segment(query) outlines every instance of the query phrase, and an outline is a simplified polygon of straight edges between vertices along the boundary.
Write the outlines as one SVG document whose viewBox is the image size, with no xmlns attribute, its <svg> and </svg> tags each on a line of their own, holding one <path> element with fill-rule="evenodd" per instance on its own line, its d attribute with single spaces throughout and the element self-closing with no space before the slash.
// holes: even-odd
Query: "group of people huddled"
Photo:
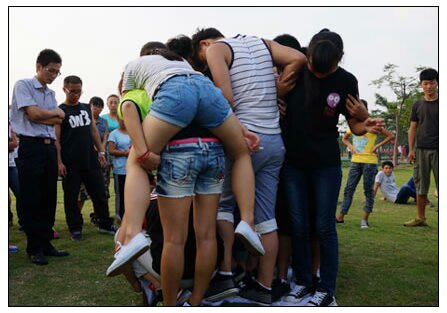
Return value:
<svg viewBox="0 0 447 313">
<path fill-rule="evenodd" d="M 27 253 L 34 264 L 48 264 L 47 256 L 67 256 L 67 252 L 58 250 L 50 243 L 56 205 L 56 177 L 62 176 L 66 221 L 73 240 L 81 240 L 83 220 L 81 210 L 88 193 L 93 203 L 91 219 L 100 232 L 115 234 L 115 259 L 106 271 L 107 276 L 124 275 L 136 291 L 142 291 L 147 304 L 195 306 L 203 304 L 215 305 L 234 297 L 257 305 L 269 305 L 280 300 L 296 305 L 336 306 L 335 291 L 339 260 L 336 221 L 341 222 L 352 201 L 352 195 L 362 174 L 373 182 L 364 188 L 367 201 L 361 227 L 368 227 L 368 217 L 372 210 L 375 192 L 380 187 L 388 199 L 397 203 L 409 195 L 409 191 L 389 191 L 393 163 L 384 166 L 384 175 L 377 175 L 377 157 L 371 157 L 379 147 L 393 139 L 393 135 L 384 129 L 383 119 L 368 117 L 366 102 L 360 100 L 356 76 L 339 66 L 345 51 L 340 34 L 324 29 L 314 35 L 306 49 L 292 35 L 281 35 L 272 40 L 242 35 L 230 38 L 214 28 L 199 29 L 191 38 L 183 35 L 170 39 L 167 43 L 149 42 L 142 47 L 139 57 L 126 65 L 118 86 L 118 94 L 107 97 L 109 112 L 105 119 L 100 116 L 104 103 L 100 97 L 93 97 L 88 104 L 81 103 L 82 80 L 75 75 L 64 77 L 65 102 L 58 106 L 53 91 L 47 87 L 60 75 L 61 58 L 55 51 L 47 49 L 40 52 L 36 66 L 37 77 L 18 81 L 14 88 L 11 117 L 12 126 L 20 141 L 17 163 L 20 191 L 28 196 L 21 198 L 20 221 L 27 237 Z M 421 136 L 422 130 L 429 129 L 428 137 L 433 136 L 434 108 L 426 109 L 436 100 L 436 115 L 438 106 L 437 97 L 423 100 L 412 116 L 417 134 L 417 147 L 410 141 L 410 156 L 417 152 L 416 162 L 430 160 L 414 179 L 418 199 L 428 193 L 426 174 L 433 168 L 437 171 L 437 143 Z M 337 125 L 340 113 L 346 117 L 350 130 L 344 140 L 359 160 L 353 160 L 341 213 L 335 218 L 342 177 Z M 108 189 L 111 162 L 113 166 L 116 198 L 116 218 L 121 224 L 118 230 L 109 214 Z M 429 69 L 429 76 L 421 76 L 422 88 L 427 80 L 436 82 L 431 88 L 437 94 L 437 71 Z M 420 213 L 413 226 L 426 225 L 425 216 Z M 380 132 L 387 137 L 376 146 L 375 139 Z M 293 281 L 288 280 L 288 267 L 293 268 Z M 354 135 L 354 146 L 347 139 Z"/>
</svg>

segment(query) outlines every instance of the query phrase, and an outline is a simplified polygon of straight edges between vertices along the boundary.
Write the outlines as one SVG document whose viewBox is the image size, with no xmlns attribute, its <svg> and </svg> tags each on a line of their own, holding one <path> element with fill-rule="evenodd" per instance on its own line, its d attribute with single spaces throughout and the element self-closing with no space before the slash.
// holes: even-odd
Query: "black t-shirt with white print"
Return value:
<svg viewBox="0 0 447 313">
<path fill-rule="evenodd" d="M 90 128 L 93 121 L 90 108 L 88 104 L 79 103 L 75 105 L 60 104 L 59 108 L 65 112 L 65 117 L 61 125 L 61 132 L 60 136 L 61 152 L 62 161 L 66 167 L 82 170 L 87 170 L 100 167 L 97 154 L 93 145 L 93 141 Z"/>
<path fill-rule="evenodd" d="M 358 97 L 358 82 L 354 75 L 339 67 L 335 72 L 324 78 L 318 79 L 305 68 L 300 72 L 295 88 L 286 96 L 287 108 L 286 116 L 282 125 L 283 136 L 286 148 L 286 154 L 285 163 L 298 167 L 328 167 L 341 165 L 338 139 L 339 135 L 337 124 L 339 120 L 339 115 L 343 114 L 347 120 L 351 118 L 346 106 L 346 101 L 348 94 Z M 309 89 L 305 84 L 305 80 L 314 80 L 319 86 L 317 96 L 313 96 L 313 101 L 306 102 L 306 97 L 310 98 Z"/>
</svg>

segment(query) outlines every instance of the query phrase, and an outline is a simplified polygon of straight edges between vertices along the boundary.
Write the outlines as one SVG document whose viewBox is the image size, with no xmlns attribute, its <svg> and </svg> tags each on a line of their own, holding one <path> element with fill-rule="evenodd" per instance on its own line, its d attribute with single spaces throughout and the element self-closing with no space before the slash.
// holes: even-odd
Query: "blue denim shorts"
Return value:
<svg viewBox="0 0 447 313">
<path fill-rule="evenodd" d="M 222 191 L 225 172 L 225 156 L 222 144 L 218 142 L 202 142 L 199 137 L 197 142 L 167 146 L 161 155 L 161 160 L 157 174 L 157 185 L 154 191 L 160 196 L 170 198 L 178 198 L 197 195 L 195 194 L 220 194 Z"/>
<path fill-rule="evenodd" d="M 233 113 L 228 102 L 224 97 L 220 89 L 216 87 L 207 77 L 197 74 L 191 74 L 189 75 L 181 75 L 170 78 L 161 85 L 159 90 L 156 94 L 151 105 L 150 114 L 164 121 L 182 128 L 184 128 L 194 120 L 201 126 L 209 129 L 218 127 Z"/>
</svg>

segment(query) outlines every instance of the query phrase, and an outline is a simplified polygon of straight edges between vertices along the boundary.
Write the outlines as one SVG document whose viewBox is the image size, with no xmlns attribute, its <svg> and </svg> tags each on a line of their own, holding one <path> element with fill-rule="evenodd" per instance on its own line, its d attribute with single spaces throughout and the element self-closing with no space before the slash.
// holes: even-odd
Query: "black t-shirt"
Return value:
<svg viewBox="0 0 447 313">
<path fill-rule="evenodd" d="M 420 149 L 439 149 L 439 99 L 432 101 L 428 101 L 421 99 L 414 103 L 412 108 L 411 117 L 411 121 L 418 123 L 417 129 L 416 142 L 416 147 Z"/>
<path fill-rule="evenodd" d="M 346 108 L 346 101 L 348 94 L 358 97 L 358 83 L 356 78 L 350 73 L 339 67 L 335 72 L 322 79 L 318 79 L 305 68 L 300 72 L 295 88 L 286 96 L 287 108 L 286 115 L 283 124 L 283 136 L 286 148 L 286 164 L 302 167 L 327 167 L 340 165 L 340 153 L 338 141 L 339 134 L 337 125 L 339 120 L 339 115 L 343 114 L 347 120 L 351 118 Z M 318 87 L 318 92 L 313 91 L 313 96 L 310 93 L 309 81 L 313 81 Z"/>
<path fill-rule="evenodd" d="M 65 117 L 61 125 L 61 133 L 60 138 L 62 162 L 68 167 L 83 170 L 87 170 L 100 167 L 97 154 L 93 145 L 93 141 L 90 128 L 93 121 L 89 105 L 81 103 L 74 105 L 70 105 L 62 104 L 58 107 L 65 112 Z"/>
</svg>

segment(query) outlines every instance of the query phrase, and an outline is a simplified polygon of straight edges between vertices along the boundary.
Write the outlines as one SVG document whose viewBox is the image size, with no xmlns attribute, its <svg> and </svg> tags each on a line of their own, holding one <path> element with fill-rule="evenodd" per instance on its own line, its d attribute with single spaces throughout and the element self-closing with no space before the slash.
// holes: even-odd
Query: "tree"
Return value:
<svg viewBox="0 0 447 313">
<path fill-rule="evenodd" d="M 389 63 L 384 66 L 384 75 L 378 79 L 371 82 L 371 84 L 376 86 L 380 89 L 384 85 L 391 89 L 395 96 L 397 101 L 393 102 L 389 102 L 386 98 L 376 93 L 376 104 L 384 107 L 388 110 L 384 116 L 386 122 L 390 122 L 390 130 L 394 131 L 396 136 L 393 147 L 393 163 L 397 165 L 397 148 L 401 139 L 401 134 L 402 117 L 405 116 L 407 120 L 403 122 L 408 124 L 409 115 L 411 111 L 411 103 L 410 102 L 418 92 L 419 83 L 416 75 L 413 77 L 400 76 L 396 71 L 399 66 Z M 420 72 L 423 68 L 419 67 L 415 71 Z"/>
</svg>

